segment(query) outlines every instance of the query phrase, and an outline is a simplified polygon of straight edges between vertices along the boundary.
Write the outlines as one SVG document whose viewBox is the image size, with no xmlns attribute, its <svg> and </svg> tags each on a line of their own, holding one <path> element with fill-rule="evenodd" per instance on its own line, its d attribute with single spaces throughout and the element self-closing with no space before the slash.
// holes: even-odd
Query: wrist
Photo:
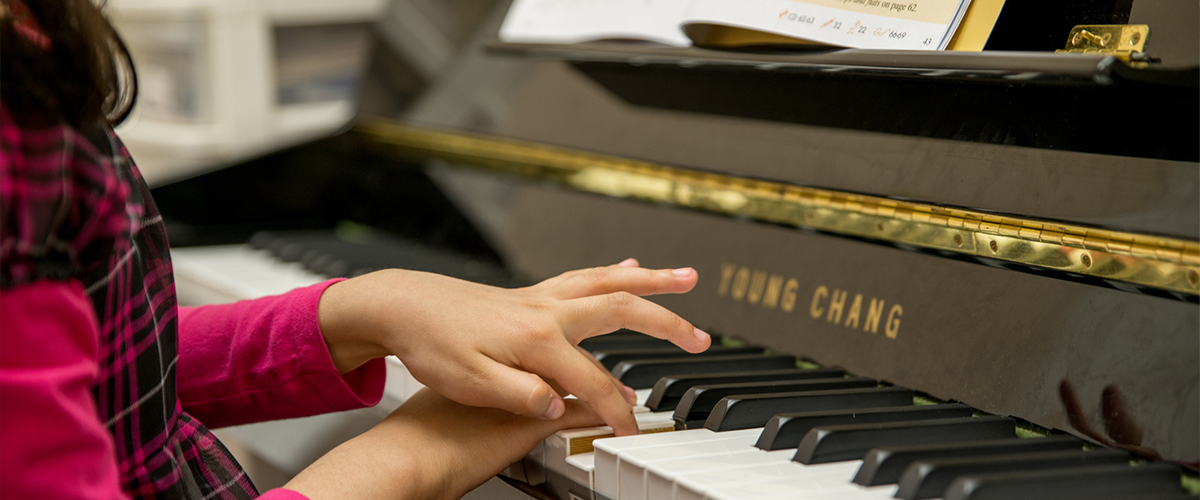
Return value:
<svg viewBox="0 0 1200 500">
<path fill-rule="evenodd" d="M 371 305 L 366 303 L 372 296 L 361 292 L 361 277 L 335 283 L 326 288 L 318 303 L 318 320 L 320 330 L 334 365 L 340 374 L 349 373 L 371 360 L 389 354 L 387 350 L 378 339 L 379 329 L 371 324 L 370 317 Z"/>
</svg>

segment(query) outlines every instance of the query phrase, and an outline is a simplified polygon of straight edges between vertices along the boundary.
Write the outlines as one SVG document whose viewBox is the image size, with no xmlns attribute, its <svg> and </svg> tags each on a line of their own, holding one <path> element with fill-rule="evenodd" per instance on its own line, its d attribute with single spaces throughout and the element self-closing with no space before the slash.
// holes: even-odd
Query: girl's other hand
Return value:
<svg viewBox="0 0 1200 500">
<path fill-rule="evenodd" d="M 294 478 L 284 487 L 303 494 L 312 500 L 351 498 L 367 500 L 396 498 L 415 499 L 459 498 L 523 457 L 543 438 L 561 429 L 600 425 L 601 419 L 582 402 L 567 400 L 563 416 L 552 421 L 519 416 L 503 410 L 465 406 L 454 402 L 426 388 L 418 392 L 388 417 L 369 431 L 337 447 Z"/>
<path fill-rule="evenodd" d="M 527 288 L 503 289 L 427 273 L 399 270 L 379 271 L 333 285 L 326 290 L 319 305 L 320 323 L 336 366 L 343 374 L 376 357 L 393 354 L 399 357 L 418 381 L 451 399 L 465 405 L 503 409 L 519 415 L 554 420 L 564 414 L 567 392 L 590 406 L 620 436 L 638 432 L 631 410 L 632 391 L 617 382 L 577 345 L 581 340 L 626 328 L 670 341 L 690 352 L 702 352 L 710 346 L 710 337 L 672 312 L 639 296 L 687 292 L 695 286 L 699 275 L 691 268 L 656 270 L 641 268 L 633 258 L 616 265 L 568 272 Z"/>
</svg>

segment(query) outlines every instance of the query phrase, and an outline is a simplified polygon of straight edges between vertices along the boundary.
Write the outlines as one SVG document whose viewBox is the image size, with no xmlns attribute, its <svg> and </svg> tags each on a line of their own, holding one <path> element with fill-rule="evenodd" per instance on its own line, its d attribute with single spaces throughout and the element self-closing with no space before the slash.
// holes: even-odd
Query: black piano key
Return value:
<svg viewBox="0 0 1200 500">
<path fill-rule="evenodd" d="M 605 350 L 646 349 L 669 347 L 673 345 L 669 341 L 652 337 L 639 333 L 635 336 L 631 335 L 625 335 L 617 333 L 586 339 L 578 344 L 580 347 L 590 352 Z"/>
<path fill-rule="evenodd" d="M 799 443 L 812 428 L 825 425 L 841 425 L 863 423 L 893 422 L 963 417 L 973 416 L 973 408 L 962 404 L 948 404 L 911 406 L 911 398 L 904 406 L 812 412 L 794 412 L 777 414 L 769 418 L 755 447 L 769 451 L 799 447 Z M 715 430 L 706 423 L 706 429 Z M 716 415 L 715 411 L 710 420 Z M 732 426 L 727 430 L 733 430 Z"/>
<path fill-rule="evenodd" d="M 381 269 L 400 267 L 411 269 L 439 271 L 446 275 L 443 263 L 429 262 L 428 256 L 422 254 L 421 250 L 401 242 L 385 240 L 360 243 L 338 241 L 328 245 L 312 245 L 309 251 L 304 253 L 301 262 L 306 268 L 314 272 L 325 275 L 350 277 Z"/>
<path fill-rule="evenodd" d="M 336 234 L 330 230 L 298 230 L 296 231 L 261 231 L 254 234 L 250 240 L 250 245 L 254 248 L 268 251 L 277 258 L 289 262 L 299 261 L 305 251 L 300 243 L 326 243 L 338 240 Z M 290 252 L 285 252 L 285 249 L 290 249 Z"/>
<path fill-rule="evenodd" d="M 917 500 L 941 497 L 951 482 L 961 476 L 1010 472 L 1075 468 L 1100 465 L 1129 464 L 1131 457 L 1128 452 L 1116 450 L 1096 450 L 1092 451 L 1057 451 L 985 457 L 948 458 L 918 461 L 909 466 L 900 479 L 896 497 L 907 500 Z"/>
<path fill-rule="evenodd" d="M 719 401 L 728 396 L 741 395 L 787 393 L 875 387 L 879 384 L 875 379 L 860 377 L 850 378 L 840 377 L 834 378 L 803 380 L 776 380 L 772 381 L 698 385 L 691 388 L 685 393 L 675 410 L 673 417 L 677 422 L 702 421 L 706 420 Z"/>
<path fill-rule="evenodd" d="M 764 424 L 771 415 L 772 408 L 785 408 L 789 411 L 800 409 L 813 411 L 840 410 L 886 406 L 898 406 L 912 403 L 913 393 L 910 389 L 895 387 L 868 387 L 864 388 L 757 394 L 743 394 L 724 398 L 714 405 L 714 411 L 702 420 L 682 421 L 675 419 L 677 429 L 691 429 L 704 427 L 713 413 L 722 412 L 734 403 L 760 408 L 769 408 L 761 411 Z"/>
<path fill-rule="evenodd" d="M 896 483 L 909 465 L 916 461 L 957 457 L 996 456 L 1009 454 L 1039 452 L 1045 451 L 1082 450 L 1087 443 L 1068 434 L 1038 438 L 1018 439 L 1014 438 L 973 442 L 892 447 L 883 447 L 870 450 L 863 458 L 864 462 L 853 480 L 857 484 L 865 486 L 874 486 Z"/>
<path fill-rule="evenodd" d="M 775 380 L 795 380 L 844 377 L 844 370 L 837 368 L 823 368 L 821 369 L 797 369 L 696 374 L 672 375 L 661 378 L 655 385 L 645 405 L 653 411 L 665 411 L 674 410 L 687 390 L 697 385 L 748 382 L 757 382 Z"/>
<path fill-rule="evenodd" d="M 1127 465 L 1110 465 L 1071 469 L 1014 472 L 963 476 L 958 478 L 946 489 L 943 498 L 949 500 L 1110 500 L 1133 498 L 1144 499 L 1153 495 L 1166 496 L 1182 493 L 1180 469 L 1176 466 L 1163 463 L 1150 463 L 1135 466 Z"/>
<path fill-rule="evenodd" d="M 471 281 L 509 287 L 516 282 L 509 273 L 497 265 L 454 252 L 430 247 L 420 243 L 380 232 L 372 231 L 347 239 L 334 230 L 310 231 L 265 231 L 257 233 L 251 238 L 251 246 L 268 250 L 277 258 L 286 262 L 301 262 L 304 267 L 318 274 L 351 277 L 384 268 L 402 268 L 436 273 Z"/>
<path fill-rule="evenodd" d="M 894 446 L 930 443 L 963 442 L 1005 438 L 1015 436 L 1015 422 L 1009 418 L 986 416 L 922 421 L 824 426 L 813 428 L 800 443 L 793 460 L 807 465 L 858 459 L 871 449 L 883 446 Z"/>
<path fill-rule="evenodd" d="M 772 354 L 766 355 L 750 354 L 707 357 L 689 357 L 661 360 L 635 360 L 618 363 L 612 370 L 612 374 L 624 384 L 635 389 L 651 388 L 661 377 L 677 374 L 695 374 L 737 371 L 745 371 L 759 368 L 764 369 L 776 369 L 795 368 L 795 356 L 783 354 Z"/>
<path fill-rule="evenodd" d="M 619 363 L 625 361 L 647 359 L 663 359 L 689 357 L 708 357 L 744 354 L 760 354 L 764 353 L 764 348 L 753 346 L 732 347 L 728 346 L 713 346 L 701 353 L 689 353 L 678 347 L 672 345 L 667 347 L 648 349 L 614 350 L 592 351 L 593 356 L 607 369 L 611 370 Z"/>
<path fill-rule="evenodd" d="M 661 340 L 643 333 L 628 329 L 623 328 L 603 335 L 584 339 L 581 343 L 609 340 L 635 340 L 639 339 L 654 340 Z"/>
<path fill-rule="evenodd" d="M 303 262 L 305 258 L 315 253 L 327 253 L 335 251 L 343 245 L 331 235 L 323 238 L 315 235 L 310 238 L 281 238 L 271 244 L 268 248 L 277 258 L 286 262 Z"/>
</svg>

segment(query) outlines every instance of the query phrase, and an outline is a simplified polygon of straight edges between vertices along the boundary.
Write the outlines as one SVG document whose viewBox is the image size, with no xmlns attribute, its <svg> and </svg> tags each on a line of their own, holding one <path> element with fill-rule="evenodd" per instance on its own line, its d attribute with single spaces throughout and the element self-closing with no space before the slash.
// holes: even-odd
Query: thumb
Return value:
<svg viewBox="0 0 1200 500">
<path fill-rule="evenodd" d="M 536 375 L 497 363 L 491 363 L 490 367 L 484 375 L 489 382 L 489 390 L 482 397 L 483 401 L 479 401 L 478 405 L 502 409 L 518 415 L 547 420 L 556 420 L 564 414 L 566 407 L 564 401 L 549 384 Z"/>
<path fill-rule="evenodd" d="M 569 399 L 565 401 L 566 410 L 562 418 L 554 422 L 557 425 L 555 430 L 570 429 L 601 426 L 605 425 L 603 419 L 588 404 L 576 399 Z"/>
<path fill-rule="evenodd" d="M 565 406 L 565 411 L 559 419 L 547 421 L 538 421 L 531 425 L 524 426 L 522 430 L 532 432 L 540 439 L 561 430 L 605 426 L 604 421 L 595 410 L 582 401 L 573 398 L 564 400 Z"/>
</svg>

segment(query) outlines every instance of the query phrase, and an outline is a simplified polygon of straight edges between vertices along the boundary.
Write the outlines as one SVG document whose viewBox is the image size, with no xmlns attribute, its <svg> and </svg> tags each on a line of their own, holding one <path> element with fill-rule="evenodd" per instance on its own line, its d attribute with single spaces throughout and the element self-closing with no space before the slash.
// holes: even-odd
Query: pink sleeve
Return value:
<svg viewBox="0 0 1200 500">
<path fill-rule="evenodd" d="M 271 420 L 299 417 L 372 406 L 381 400 L 385 379 L 384 360 L 376 359 L 342 377 L 335 368 L 319 326 L 317 314 L 319 299 L 326 288 L 339 280 L 331 280 L 284 294 L 230 304 L 180 309 L 179 332 L 178 397 L 185 410 L 211 428 Z"/>
<path fill-rule="evenodd" d="M 38 281 L 0 292 L 0 391 L 3 399 L 0 414 L 0 498 L 17 498 L 106 500 L 127 498 L 120 488 L 111 437 L 99 419 L 91 390 L 97 376 L 98 324 L 91 305 L 78 281 L 60 282 Z"/>
</svg>

